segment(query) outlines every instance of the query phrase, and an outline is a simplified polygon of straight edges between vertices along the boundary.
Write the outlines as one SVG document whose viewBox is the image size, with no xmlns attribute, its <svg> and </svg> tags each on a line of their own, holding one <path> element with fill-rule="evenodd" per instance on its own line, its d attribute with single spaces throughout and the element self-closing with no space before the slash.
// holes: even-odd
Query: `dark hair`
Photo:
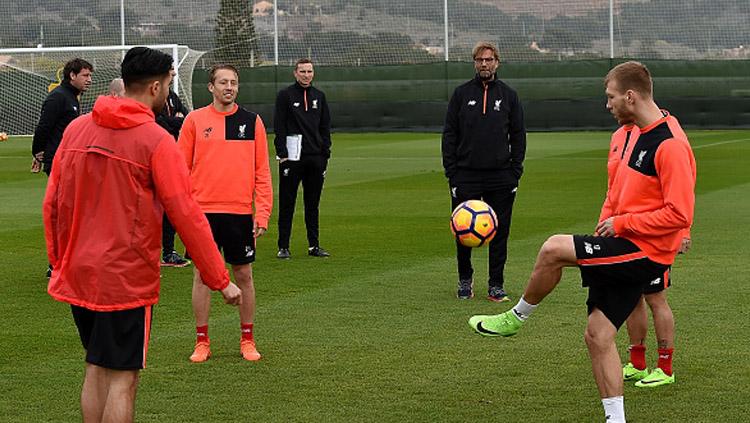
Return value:
<svg viewBox="0 0 750 423">
<path fill-rule="evenodd" d="M 209 73 L 209 82 L 214 84 L 216 73 L 220 70 L 230 70 L 234 72 L 239 80 L 239 73 L 237 69 L 233 66 L 229 64 L 216 64 L 210 68 Z"/>
<path fill-rule="evenodd" d="M 302 59 L 298 59 L 295 64 L 295 71 L 298 70 L 299 65 L 304 64 L 313 64 L 312 60 L 308 58 L 300 58 Z"/>
<path fill-rule="evenodd" d="M 70 73 L 79 74 L 83 69 L 87 69 L 93 72 L 94 68 L 92 64 L 87 61 L 83 59 L 78 58 L 74 58 L 69 61 L 64 65 L 63 72 L 63 81 L 70 81 Z"/>
<path fill-rule="evenodd" d="M 121 74 L 125 87 L 130 87 L 134 84 L 143 84 L 155 80 L 161 80 L 169 74 L 173 67 L 173 60 L 171 55 L 152 49 L 145 47 L 134 47 L 127 52 L 121 64 Z"/>
<path fill-rule="evenodd" d="M 647 67 L 642 63 L 635 61 L 629 61 L 620 64 L 611 69 L 606 76 L 604 83 L 606 87 L 610 81 L 614 81 L 621 94 L 628 90 L 632 90 L 641 94 L 647 97 L 652 97 L 653 85 L 651 74 Z"/>
</svg>

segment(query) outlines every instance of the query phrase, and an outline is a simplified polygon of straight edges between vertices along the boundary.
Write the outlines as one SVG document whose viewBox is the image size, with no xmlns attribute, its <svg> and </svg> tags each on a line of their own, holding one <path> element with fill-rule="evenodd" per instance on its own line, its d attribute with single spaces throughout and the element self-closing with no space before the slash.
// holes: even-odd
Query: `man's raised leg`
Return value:
<svg viewBox="0 0 750 423">
<path fill-rule="evenodd" d="M 546 240 L 538 254 L 536 262 L 523 296 L 513 309 L 495 316 L 479 315 L 471 317 L 468 324 L 480 334 L 487 336 L 510 336 L 514 335 L 536 307 L 556 286 L 560 281 L 563 268 L 577 265 L 575 249 L 572 235 L 555 235 Z"/>
</svg>

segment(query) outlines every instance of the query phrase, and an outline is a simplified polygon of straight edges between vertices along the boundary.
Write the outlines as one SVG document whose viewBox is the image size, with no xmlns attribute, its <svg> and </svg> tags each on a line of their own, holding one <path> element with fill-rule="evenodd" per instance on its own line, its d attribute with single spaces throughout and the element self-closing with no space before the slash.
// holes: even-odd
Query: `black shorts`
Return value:
<svg viewBox="0 0 750 423">
<path fill-rule="evenodd" d="M 667 286 L 670 266 L 654 262 L 634 244 L 626 239 L 614 237 L 601 237 L 586 235 L 574 235 L 574 242 L 577 260 L 581 273 L 583 286 L 590 288 L 587 303 L 589 315 L 595 308 L 602 311 L 618 330 L 634 309 L 643 293 L 651 293 L 646 290 L 657 285 Z"/>
<path fill-rule="evenodd" d="M 235 265 L 249 264 L 255 261 L 255 240 L 253 228 L 254 224 L 253 215 L 217 213 L 207 213 L 206 216 L 211 228 L 212 234 L 219 250 L 223 252 L 225 261 L 230 264 Z"/>
<path fill-rule="evenodd" d="M 143 307 L 121 311 L 101 312 L 71 305 L 72 314 L 83 346 L 86 351 L 86 362 L 105 368 L 117 370 L 139 370 L 145 368 L 152 316 L 152 306 Z"/>
</svg>

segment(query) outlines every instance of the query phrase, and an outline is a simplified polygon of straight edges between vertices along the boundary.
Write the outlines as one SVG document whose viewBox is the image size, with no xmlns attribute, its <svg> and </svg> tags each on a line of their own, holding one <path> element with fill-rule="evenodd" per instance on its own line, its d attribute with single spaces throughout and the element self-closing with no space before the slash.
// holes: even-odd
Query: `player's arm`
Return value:
<svg viewBox="0 0 750 423">
<path fill-rule="evenodd" d="M 214 243 L 209 224 L 199 206 L 191 196 L 188 172 L 181 159 L 180 153 L 171 136 L 165 133 L 163 138 L 154 152 L 151 159 L 152 172 L 157 195 L 165 210 L 170 221 L 175 228 L 199 271 L 204 284 L 214 290 L 221 290 L 227 302 L 233 304 L 239 304 L 240 298 L 238 288 L 230 282 L 229 276 L 222 257 Z"/>
<path fill-rule="evenodd" d="M 194 118 L 194 114 L 188 114 L 180 130 L 177 145 L 183 157 L 182 161 L 186 164 L 189 171 L 192 170 L 194 157 L 195 139 L 196 139 L 195 134 L 196 132 Z"/>
<path fill-rule="evenodd" d="M 657 151 L 655 159 L 655 164 L 664 198 L 663 206 L 655 210 L 641 213 L 631 213 L 614 217 L 613 225 L 616 234 L 620 235 L 629 233 L 641 235 L 659 236 L 688 228 L 692 225 L 695 199 L 695 162 L 688 143 L 684 140 L 673 139 L 663 142 Z"/>
<path fill-rule="evenodd" d="M 274 144 L 276 152 L 276 156 L 281 159 L 285 159 L 288 158 L 288 152 L 286 144 L 287 131 L 286 124 L 288 118 L 289 98 L 286 88 L 278 93 L 275 104 L 274 119 L 274 131 L 275 135 Z"/>
<path fill-rule="evenodd" d="M 326 158 L 330 158 L 331 154 L 331 147 L 332 143 L 331 138 L 331 121 L 330 112 L 325 95 L 323 93 L 321 97 L 322 103 L 321 117 L 319 127 L 319 131 L 321 135 L 323 143 L 323 153 Z"/>
<path fill-rule="evenodd" d="M 256 230 L 256 236 L 262 235 L 268 228 L 268 224 L 273 205 L 273 192 L 266 130 L 260 115 L 257 115 L 255 126 L 255 182 L 254 204 L 255 206 L 255 223 L 257 227 L 262 229 L 262 231 Z"/>
<path fill-rule="evenodd" d="M 45 100 L 43 104 L 40 117 L 34 133 L 32 144 L 32 155 L 39 158 L 38 154 L 44 152 L 50 140 L 52 133 L 57 122 L 64 111 L 65 101 L 64 96 L 60 95 L 56 93 L 48 96 Z"/>
<path fill-rule="evenodd" d="M 509 122 L 509 127 L 508 140 L 510 147 L 510 158 L 512 167 L 519 180 L 523 172 L 523 162 L 525 158 L 526 146 L 526 132 L 523 109 L 522 105 L 517 95 L 515 95 L 510 109 Z"/>
<path fill-rule="evenodd" d="M 447 111 L 442 138 L 442 159 L 445 175 L 449 180 L 456 174 L 457 159 L 456 155 L 457 149 L 457 144 L 460 133 L 459 119 L 458 119 L 460 108 L 460 96 L 457 88 L 450 99 Z"/>
</svg>

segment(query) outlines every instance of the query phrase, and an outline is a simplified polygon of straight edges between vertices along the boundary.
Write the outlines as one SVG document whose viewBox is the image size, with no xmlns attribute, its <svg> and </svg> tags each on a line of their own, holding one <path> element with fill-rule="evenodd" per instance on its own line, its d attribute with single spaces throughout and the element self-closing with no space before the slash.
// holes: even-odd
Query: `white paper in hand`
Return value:
<svg viewBox="0 0 750 423">
<path fill-rule="evenodd" d="M 289 135 L 286 137 L 286 141 L 288 156 L 288 160 L 295 161 L 299 161 L 301 154 L 301 147 L 302 137 L 301 133 L 296 135 Z"/>
</svg>

